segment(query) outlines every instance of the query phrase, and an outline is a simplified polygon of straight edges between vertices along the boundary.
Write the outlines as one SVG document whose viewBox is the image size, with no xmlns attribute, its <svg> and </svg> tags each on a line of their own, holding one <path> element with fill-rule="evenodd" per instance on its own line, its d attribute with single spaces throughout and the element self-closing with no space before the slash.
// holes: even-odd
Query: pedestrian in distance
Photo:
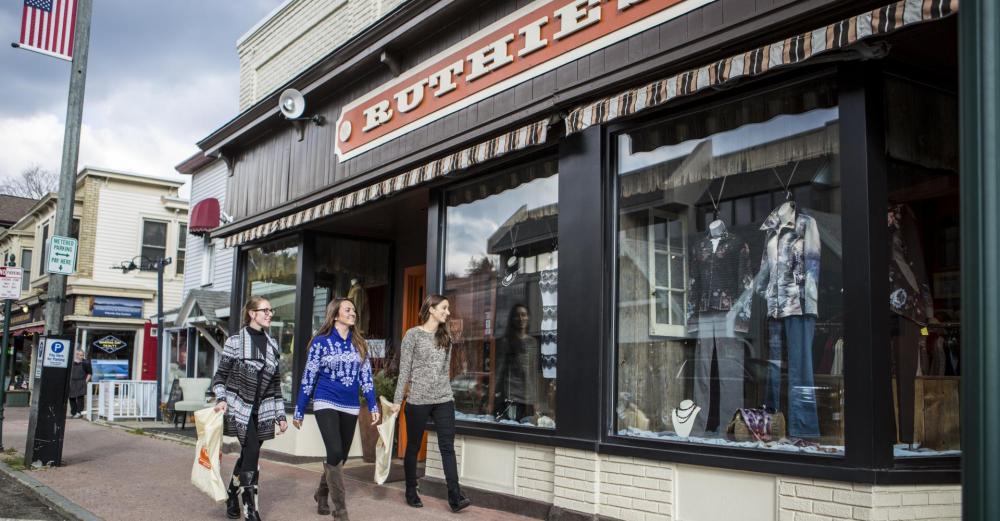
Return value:
<svg viewBox="0 0 1000 521">
<path fill-rule="evenodd" d="M 260 449 L 264 441 L 274 438 L 276 425 L 283 434 L 287 427 L 280 384 L 281 376 L 279 371 L 280 349 L 276 341 L 268 332 L 274 312 L 268 300 L 258 296 L 251 296 L 242 309 L 242 329 L 227 339 L 219 365 L 212 381 L 212 388 L 217 400 L 215 410 L 225 412 L 224 434 L 238 438 L 241 448 L 240 456 L 235 465 L 229 487 L 226 512 L 229 519 L 238 519 L 242 513 L 246 521 L 261 521 L 257 499 Z"/>
<path fill-rule="evenodd" d="M 455 406 L 450 381 L 450 362 L 452 343 L 447 321 L 450 315 L 449 302 L 443 295 L 428 295 L 423 302 L 419 312 L 420 325 L 412 328 L 406 332 L 401 344 L 400 372 L 394 396 L 394 411 L 398 412 L 401 403 L 405 399 L 406 432 L 408 440 L 404 462 L 406 481 L 405 501 L 409 506 L 418 508 L 423 506 L 418 493 L 416 470 L 418 453 L 428 419 L 433 418 L 438 439 L 438 444 L 446 480 L 449 506 L 454 513 L 470 506 L 471 501 L 462 494 L 459 484 L 454 444 L 455 432 Z"/>
<path fill-rule="evenodd" d="M 333 500 L 332 516 L 339 521 L 349 521 L 346 505 L 346 494 L 343 478 L 343 465 L 346 461 L 354 436 L 360 410 L 359 394 L 364 392 L 373 425 L 378 423 L 380 416 L 374 389 L 372 370 L 365 338 L 356 327 L 358 318 L 356 306 L 350 299 L 338 298 L 328 304 L 324 322 L 311 340 L 292 423 L 297 429 L 301 429 L 305 411 L 311 399 L 314 413 L 326 451 L 324 470 L 314 497 L 319 515 L 332 514 L 328 499 Z"/>
<path fill-rule="evenodd" d="M 74 359 L 71 370 L 69 394 L 71 411 L 71 418 L 81 418 L 83 414 L 84 398 L 86 394 L 87 385 L 91 381 L 92 375 L 92 367 L 90 361 L 85 358 L 84 350 L 76 350 L 74 354 Z"/>
</svg>

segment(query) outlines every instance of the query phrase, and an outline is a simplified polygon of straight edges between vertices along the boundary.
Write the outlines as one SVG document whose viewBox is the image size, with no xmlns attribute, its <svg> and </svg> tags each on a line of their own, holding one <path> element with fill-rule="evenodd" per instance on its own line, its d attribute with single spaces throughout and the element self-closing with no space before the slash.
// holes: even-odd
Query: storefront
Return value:
<svg viewBox="0 0 1000 521">
<path fill-rule="evenodd" d="M 957 1 L 767 4 L 749 1 L 562 1 L 510 2 L 443 27 L 433 14 L 416 18 L 406 35 L 391 33 L 398 78 L 378 64 L 356 65 L 349 90 L 317 71 L 288 84 L 306 92 L 311 109 L 337 125 L 288 128 L 249 111 L 199 144 L 232 164 L 229 212 L 238 219 L 213 233 L 240 251 L 231 309 L 251 294 L 267 296 L 276 311 L 272 331 L 283 347 L 284 392 L 290 398 L 302 370 L 307 343 L 331 297 L 361 295 L 363 328 L 386 345 L 390 359 L 424 292 L 442 292 L 451 300 L 452 374 L 458 420 L 460 469 L 464 485 L 495 494 L 496 502 L 543 517 L 552 510 L 614 518 L 675 519 L 895 518 L 958 518 L 959 512 L 961 338 L 957 68 Z M 442 475 L 432 440 L 425 489 L 440 488 Z"/>
</svg>

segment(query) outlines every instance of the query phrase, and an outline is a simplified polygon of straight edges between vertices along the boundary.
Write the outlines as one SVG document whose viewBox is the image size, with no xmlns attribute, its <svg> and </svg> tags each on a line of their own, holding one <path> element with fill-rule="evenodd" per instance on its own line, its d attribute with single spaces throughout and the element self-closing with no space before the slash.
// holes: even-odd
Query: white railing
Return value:
<svg viewBox="0 0 1000 521">
<path fill-rule="evenodd" d="M 86 402 L 88 419 L 103 418 L 107 420 L 155 418 L 157 405 L 156 381 L 149 381 L 120 380 L 118 381 L 107 381 L 88 384 Z M 95 412 L 93 396 L 96 390 L 97 396 Z"/>
</svg>

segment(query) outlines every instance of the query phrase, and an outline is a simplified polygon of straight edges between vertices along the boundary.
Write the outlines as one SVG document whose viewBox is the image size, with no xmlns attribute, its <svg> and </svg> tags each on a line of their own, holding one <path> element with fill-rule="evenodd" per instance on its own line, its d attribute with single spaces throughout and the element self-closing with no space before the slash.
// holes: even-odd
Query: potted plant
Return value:
<svg viewBox="0 0 1000 521">
<path fill-rule="evenodd" d="M 372 464 L 375 460 L 375 446 L 379 437 L 376 427 L 372 423 L 366 398 L 362 394 L 361 399 L 361 408 L 358 419 L 363 457 L 363 461 Z M 388 368 L 381 368 L 376 370 L 373 379 L 377 401 L 384 395 L 390 402 L 394 395 L 397 375 L 391 373 Z"/>
</svg>

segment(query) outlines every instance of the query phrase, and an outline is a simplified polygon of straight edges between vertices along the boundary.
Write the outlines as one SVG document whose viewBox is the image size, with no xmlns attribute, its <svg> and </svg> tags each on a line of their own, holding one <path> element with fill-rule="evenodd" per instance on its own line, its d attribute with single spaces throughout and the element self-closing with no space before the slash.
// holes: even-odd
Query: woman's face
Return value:
<svg viewBox="0 0 1000 521">
<path fill-rule="evenodd" d="M 527 329 L 529 322 L 529 313 L 526 307 L 522 306 L 518 306 L 515 311 L 513 316 L 514 320 L 513 326 L 519 331 L 523 331 Z"/>
<path fill-rule="evenodd" d="M 256 324 L 259 328 L 264 329 L 269 328 L 273 317 L 273 310 L 269 301 L 263 300 L 258 304 L 256 308 L 250 311 L 252 322 L 252 324 Z"/>
<path fill-rule="evenodd" d="M 349 301 L 344 301 L 340 304 L 337 317 L 335 318 L 335 322 L 350 327 L 355 325 L 357 320 L 357 313 L 354 304 Z"/>
<path fill-rule="evenodd" d="M 443 300 L 436 305 L 430 308 L 429 312 L 430 316 L 437 320 L 440 323 L 446 323 L 450 315 L 449 302 L 448 300 Z"/>
</svg>

